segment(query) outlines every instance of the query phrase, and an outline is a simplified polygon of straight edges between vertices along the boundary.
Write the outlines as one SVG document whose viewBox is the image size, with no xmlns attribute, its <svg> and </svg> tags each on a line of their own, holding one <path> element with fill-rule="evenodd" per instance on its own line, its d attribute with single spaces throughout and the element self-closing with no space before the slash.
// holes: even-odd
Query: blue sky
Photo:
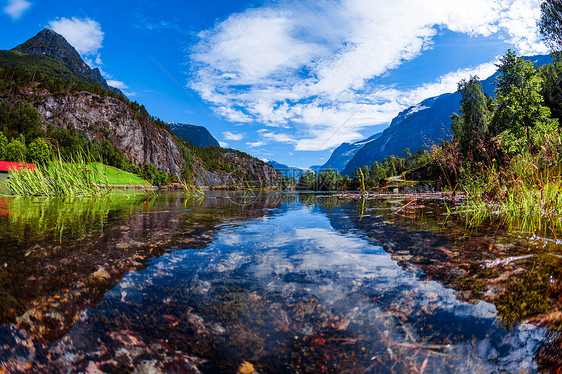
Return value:
<svg viewBox="0 0 562 374">
<path fill-rule="evenodd" d="M 108 81 L 148 108 L 150 113 L 164 120 L 205 126 L 224 145 L 293 166 L 304 167 L 324 163 L 338 144 L 360 140 L 384 129 L 400 111 L 429 97 L 454 91 L 459 80 L 475 74 L 484 79 L 493 73 L 498 58 L 511 48 L 525 55 L 547 53 L 535 25 L 540 14 L 540 0 L 312 0 L 238 1 L 234 0 L 178 1 L 70 1 L 0 0 L 2 12 L 0 16 L 0 49 L 10 49 L 28 39 L 47 26 L 64 35 L 91 66 L 99 67 Z"/>
</svg>

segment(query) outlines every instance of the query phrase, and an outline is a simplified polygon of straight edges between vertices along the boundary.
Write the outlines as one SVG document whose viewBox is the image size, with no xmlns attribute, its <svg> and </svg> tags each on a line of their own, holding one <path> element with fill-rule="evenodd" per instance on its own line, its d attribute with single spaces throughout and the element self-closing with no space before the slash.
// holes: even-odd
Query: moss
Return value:
<svg viewBox="0 0 562 374">
<path fill-rule="evenodd" d="M 24 308 L 23 304 L 12 296 L 12 295 L 6 292 L 0 292 L 0 324 L 14 323 L 16 321 L 16 317 L 23 312 Z"/>
<path fill-rule="evenodd" d="M 506 286 L 507 291 L 499 297 L 496 306 L 502 320 L 507 328 L 511 328 L 517 323 L 528 318 L 548 311 L 550 307 L 554 302 L 553 298 L 554 296 L 550 281 L 551 272 L 548 266 L 543 266 L 536 261 L 532 269 L 524 273 L 519 277 L 510 279 Z"/>
<path fill-rule="evenodd" d="M 5 268 L 0 267 L 0 287 L 3 288 L 10 286 L 12 282 L 12 278 L 9 272 L 4 269 Z"/>
</svg>

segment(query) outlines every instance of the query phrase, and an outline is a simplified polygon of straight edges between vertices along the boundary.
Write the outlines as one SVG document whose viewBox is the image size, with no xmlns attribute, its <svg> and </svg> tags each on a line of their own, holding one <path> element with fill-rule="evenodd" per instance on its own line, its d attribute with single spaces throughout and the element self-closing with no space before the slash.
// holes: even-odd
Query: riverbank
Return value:
<svg viewBox="0 0 562 374">
<path fill-rule="evenodd" d="M 335 195 L 335 196 L 344 200 L 372 200 L 376 199 L 383 200 L 406 199 L 413 200 L 442 200 L 458 202 L 463 202 L 466 198 L 466 194 L 462 192 L 457 192 L 453 193 L 449 192 L 431 192 L 409 193 L 374 193 L 370 192 L 365 194 L 358 192 L 343 192 Z"/>
</svg>

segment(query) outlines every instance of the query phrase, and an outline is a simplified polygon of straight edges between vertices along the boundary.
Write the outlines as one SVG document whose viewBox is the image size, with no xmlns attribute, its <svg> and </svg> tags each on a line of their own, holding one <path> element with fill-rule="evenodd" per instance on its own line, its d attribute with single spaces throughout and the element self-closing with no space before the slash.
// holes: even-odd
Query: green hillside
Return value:
<svg viewBox="0 0 562 374">
<path fill-rule="evenodd" d="M 79 77 L 73 73 L 65 66 L 53 59 L 34 55 L 29 55 L 16 51 L 0 50 L 0 67 L 10 67 L 23 69 L 31 73 L 40 73 L 53 78 L 65 78 L 73 82 L 91 85 L 95 85 L 97 83 L 92 80 L 85 78 Z"/>
</svg>

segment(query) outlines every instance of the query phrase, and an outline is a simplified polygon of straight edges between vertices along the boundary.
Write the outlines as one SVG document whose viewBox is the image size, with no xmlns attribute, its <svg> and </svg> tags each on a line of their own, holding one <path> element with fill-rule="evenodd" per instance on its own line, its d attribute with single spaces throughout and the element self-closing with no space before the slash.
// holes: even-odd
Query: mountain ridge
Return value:
<svg viewBox="0 0 562 374">
<path fill-rule="evenodd" d="M 280 172 L 283 177 L 291 177 L 297 180 L 302 175 L 306 173 L 306 171 L 302 169 L 295 167 L 293 167 L 283 164 L 277 162 L 272 160 L 267 160 L 266 163 L 267 164 L 271 166 Z"/>
<path fill-rule="evenodd" d="M 317 169 L 321 170 L 325 170 L 330 169 L 340 172 L 344 170 L 346 166 L 360 149 L 366 144 L 379 138 L 382 134 L 382 132 L 375 134 L 368 138 L 364 140 L 359 141 L 352 143 L 343 143 L 334 150 L 331 155 L 328 161 Z"/>
<path fill-rule="evenodd" d="M 25 42 L 11 49 L 11 51 L 16 51 L 20 53 L 51 58 L 58 61 L 76 75 L 93 81 L 101 85 L 104 89 L 108 89 L 123 95 L 121 91 L 115 87 L 111 87 L 103 77 L 99 68 L 92 68 L 85 63 L 75 48 L 61 35 L 50 29 L 46 28 Z"/>
<path fill-rule="evenodd" d="M 204 126 L 193 125 L 189 124 L 184 124 L 176 122 L 167 122 L 172 132 L 183 139 L 198 147 L 215 146 L 219 147 L 221 145 L 219 143 Z"/>
<path fill-rule="evenodd" d="M 388 128 L 383 131 L 381 136 L 373 141 L 366 144 L 358 150 L 342 172 L 343 175 L 351 175 L 356 168 L 382 161 L 390 156 L 403 157 L 406 147 L 413 153 L 421 149 L 429 149 L 432 145 L 437 144 L 444 140 L 451 140 L 452 136 L 451 126 L 452 122 L 450 117 L 460 109 L 461 96 L 457 91 L 425 99 L 421 102 L 402 111 L 392 120 Z M 493 97 L 494 93 L 493 83 L 499 72 L 497 72 L 491 76 L 481 81 L 484 92 Z M 552 62 L 552 58 L 548 54 L 524 57 L 539 66 Z"/>
</svg>

